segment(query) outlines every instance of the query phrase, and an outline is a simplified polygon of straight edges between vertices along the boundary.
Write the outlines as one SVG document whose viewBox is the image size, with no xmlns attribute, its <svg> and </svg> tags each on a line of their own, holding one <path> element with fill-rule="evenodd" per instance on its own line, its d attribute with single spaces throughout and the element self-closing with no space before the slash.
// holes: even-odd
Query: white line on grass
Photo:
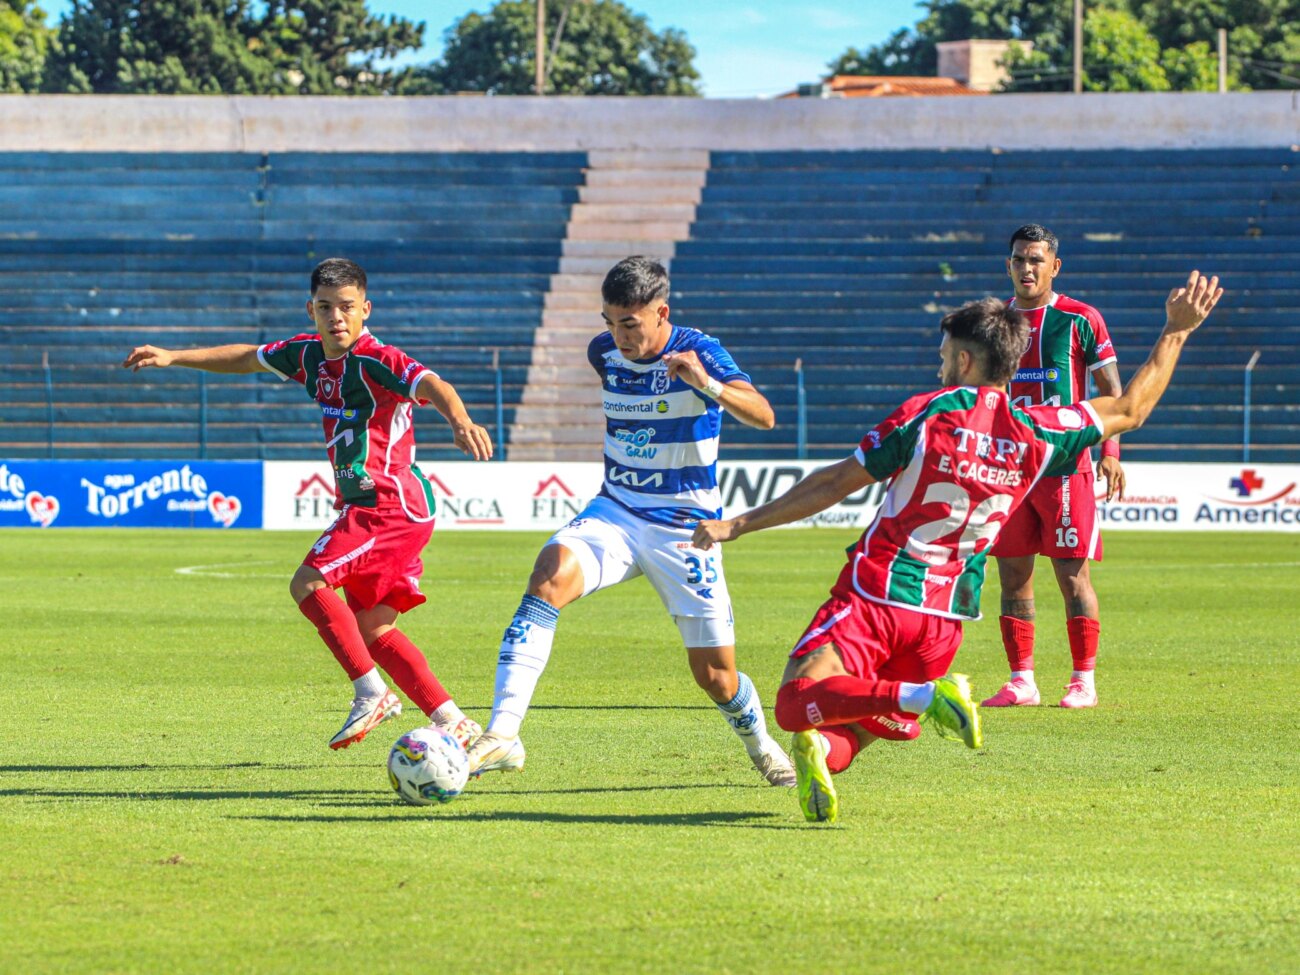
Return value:
<svg viewBox="0 0 1300 975">
<path fill-rule="evenodd" d="M 211 571 L 226 568 L 259 565 L 275 564 L 275 560 L 259 560 L 250 562 L 221 563 L 180 567 L 174 569 L 174 573 L 189 576 L 198 576 L 208 578 L 236 579 L 257 578 L 281 578 L 283 574 L 233 573 L 229 572 Z"/>
</svg>

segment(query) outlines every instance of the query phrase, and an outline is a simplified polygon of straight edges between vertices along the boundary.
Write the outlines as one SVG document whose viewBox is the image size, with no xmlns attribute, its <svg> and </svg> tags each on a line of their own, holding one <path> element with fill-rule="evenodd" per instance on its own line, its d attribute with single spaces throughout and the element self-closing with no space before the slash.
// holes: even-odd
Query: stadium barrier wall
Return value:
<svg viewBox="0 0 1300 975">
<path fill-rule="evenodd" d="M 335 518 L 331 468 L 323 462 L 269 461 L 10 461 L 0 461 L 0 527 L 111 527 L 264 528 L 272 530 L 323 530 Z M 1125 466 L 1129 486 L 1125 500 L 1098 505 L 1105 530 L 1212 531 L 1300 531 L 1300 465 L 1180 464 L 1133 463 Z M 554 531 L 576 516 L 600 488 L 604 469 L 600 463 L 519 462 L 486 464 L 438 463 L 427 472 L 438 498 L 438 530 L 515 530 Z M 826 462 L 808 461 L 720 461 L 719 476 L 725 514 L 735 514 L 779 496 Z M 795 527 L 865 528 L 878 509 L 885 489 L 877 483 Z"/>
<path fill-rule="evenodd" d="M 616 97 L 433 97 L 409 98 L 67 95 L 0 95 L 0 151 L 247 152 L 347 152 L 648 150 L 911 149 L 919 148 L 984 149 L 1001 147 L 1151 149 L 1274 147 L 1300 143 L 1300 91 L 1229 93 L 1019 94 L 980 98 L 790 99 L 786 100 Z"/>
</svg>

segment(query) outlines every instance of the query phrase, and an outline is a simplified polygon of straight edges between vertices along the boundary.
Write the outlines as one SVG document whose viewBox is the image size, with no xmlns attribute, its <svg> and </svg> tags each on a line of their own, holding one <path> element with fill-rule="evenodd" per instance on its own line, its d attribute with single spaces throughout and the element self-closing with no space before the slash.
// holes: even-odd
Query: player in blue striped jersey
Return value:
<svg viewBox="0 0 1300 975">
<path fill-rule="evenodd" d="M 604 447 L 605 479 L 600 495 L 545 544 L 535 563 L 525 596 L 504 634 L 499 653 L 494 704 L 489 729 L 469 750 L 471 773 L 522 769 L 526 757 L 519 735 L 521 724 L 549 655 L 560 609 L 583 596 L 644 574 L 679 627 L 695 682 L 709 695 L 743 743 L 754 765 L 772 785 L 794 785 L 794 770 L 786 754 L 766 730 L 761 703 L 751 680 L 735 668 L 734 623 L 719 550 L 704 553 L 690 542 L 695 522 L 721 516 L 716 467 L 722 410 L 753 428 L 772 429 L 775 415 L 767 401 L 717 340 L 694 329 L 672 325 L 669 319 L 669 281 L 663 265 L 641 256 L 622 260 L 607 275 L 602 285 L 603 317 L 608 329 L 590 343 L 587 357 L 601 379 L 606 428 Z"/>
</svg>

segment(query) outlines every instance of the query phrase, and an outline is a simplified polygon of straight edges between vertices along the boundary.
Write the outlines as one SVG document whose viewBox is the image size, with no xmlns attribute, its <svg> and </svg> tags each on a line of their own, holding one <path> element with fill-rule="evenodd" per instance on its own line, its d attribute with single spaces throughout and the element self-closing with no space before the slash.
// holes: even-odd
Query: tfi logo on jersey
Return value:
<svg viewBox="0 0 1300 975">
<path fill-rule="evenodd" d="M 994 438 L 989 434 L 957 426 L 955 431 L 959 439 L 958 450 L 964 453 L 970 452 L 972 439 L 974 440 L 975 456 L 1001 461 L 1009 459 L 1019 462 L 1028 449 L 1028 444 L 1005 438 Z"/>
<path fill-rule="evenodd" d="M 632 469 L 621 469 L 614 465 L 610 465 L 607 472 L 607 477 L 610 482 L 617 484 L 636 488 L 649 487 L 660 487 L 663 483 L 663 472 L 642 472 Z"/>
<path fill-rule="evenodd" d="M 1056 382 L 1061 374 L 1057 368 L 1032 368 L 1018 370 L 1013 377 L 1013 382 L 1020 383 L 1033 383 Z"/>
<path fill-rule="evenodd" d="M 44 496 L 34 491 L 28 493 L 24 500 L 25 507 L 33 523 L 43 528 L 49 527 L 59 514 L 60 506 L 58 499 L 53 496 Z"/>
<path fill-rule="evenodd" d="M 657 448 L 648 446 L 655 434 L 654 428 L 644 428 L 637 430 L 620 430 L 615 432 L 615 439 L 624 446 L 628 457 L 650 459 L 657 455 Z"/>
</svg>

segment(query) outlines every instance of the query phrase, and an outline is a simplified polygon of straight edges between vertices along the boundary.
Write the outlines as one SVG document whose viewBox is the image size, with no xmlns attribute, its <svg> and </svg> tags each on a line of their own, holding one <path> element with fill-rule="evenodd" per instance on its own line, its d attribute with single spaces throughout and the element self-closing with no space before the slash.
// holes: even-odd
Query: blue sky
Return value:
<svg viewBox="0 0 1300 975">
<path fill-rule="evenodd" d="M 696 66 L 702 74 L 705 93 L 711 97 L 752 97 L 775 94 L 821 77 L 827 63 L 849 46 L 863 47 L 882 40 L 899 27 L 910 26 L 920 17 L 916 0 L 860 0 L 852 3 L 818 0 L 791 3 L 765 0 L 623 0 L 630 7 L 648 18 L 656 31 L 672 26 L 684 31 L 697 50 Z M 433 60 L 441 52 L 443 32 L 469 10 L 487 11 L 493 3 L 468 0 L 368 0 L 371 11 L 383 14 L 392 13 L 426 23 L 426 48 L 411 60 L 422 62 Z M 45 0 L 40 4 L 55 19 L 71 5 L 67 0 Z"/>
</svg>

